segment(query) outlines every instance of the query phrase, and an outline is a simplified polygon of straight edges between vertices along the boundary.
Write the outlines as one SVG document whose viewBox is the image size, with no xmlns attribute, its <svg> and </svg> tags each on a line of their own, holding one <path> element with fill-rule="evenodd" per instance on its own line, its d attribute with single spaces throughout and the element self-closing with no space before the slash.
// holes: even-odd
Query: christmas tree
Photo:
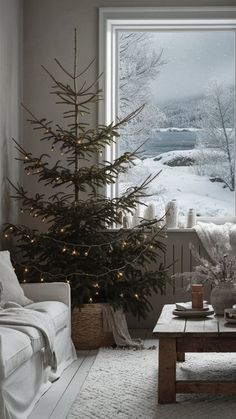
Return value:
<svg viewBox="0 0 236 419">
<path fill-rule="evenodd" d="M 36 217 L 39 225 L 38 230 L 22 224 L 15 225 L 8 223 L 4 228 L 5 238 L 12 234 L 16 241 L 16 248 L 20 255 L 16 268 L 23 282 L 39 282 L 66 281 L 71 284 L 72 296 L 72 305 L 79 307 L 88 302 L 108 302 L 115 308 L 123 307 L 125 311 L 130 310 L 133 314 L 144 317 L 150 308 L 149 297 L 153 291 L 163 290 L 167 277 L 165 268 L 156 261 L 165 251 L 164 237 L 165 233 L 163 228 L 158 227 L 156 220 L 143 220 L 136 228 L 130 229 L 121 228 L 114 231 L 114 226 L 121 222 L 121 213 L 132 214 L 145 195 L 147 186 L 156 176 L 146 178 L 141 185 L 128 189 L 124 195 L 111 198 L 104 196 L 104 188 L 116 182 L 119 174 L 124 173 L 137 157 L 138 150 L 121 155 L 112 162 L 105 161 L 95 164 L 87 164 L 104 152 L 106 147 L 119 140 L 119 128 L 136 116 L 142 109 L 136 110 L 122 120 L 118 120 L 106 125 L 93 128 L 88 124 L 88 117 L 91 113 L 91 107 L 101 99 L 101 93 L 98 87 L 98 80 L 89 85 L 82 81 L 90 66 L 78 74 L 77 65 L 76 30 L 75 38 L 73 72 L 68 71 L 56 58 L 56 62 L 68 82 L 60 82 L 45 68 L 53 83 L 52 92 L 57 98 L 57 104 L 63 105 L 63 117 L 67 124 L 55 124 L 46 118 L 40 119 L 27 109 L 29 120 L 35 130 L 40 131 L 40 140 L 50 143 L 53 159 L 57 150 L 60 156 L 58 161 L 52 163 L 52 155 L 46 154 L 35 156 L 28 152 L 15 140 L 16 147 L 20 154 L 19 158 L 27 175 L 35 176 L 49 191 L 49 195 L 37 193 L 31 197 L 21 185 L 12 185 L 15 191 L 13 198 L 20 201 L 21 209 L 27 216 Z"/>
</svg>

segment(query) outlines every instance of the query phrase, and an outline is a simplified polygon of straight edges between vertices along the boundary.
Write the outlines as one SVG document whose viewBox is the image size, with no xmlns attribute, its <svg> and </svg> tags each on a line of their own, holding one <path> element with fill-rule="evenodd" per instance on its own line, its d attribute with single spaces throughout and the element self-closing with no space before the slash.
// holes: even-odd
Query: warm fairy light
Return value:
<svg viewBox="0 0 236 419">
<path fill-rule="evenodd" d="M 99 284 L 97 283 L 95 283 L 94 286 L 95 288 L 99 288 Z"/>
<path fill-rule="evenodd" d="M 139 297 L 139 295 L 138 294 L 134 294 L 134 296 L 137 300 Z"/>
<path fill-rule="evenodd" d="M 81 144 L 82 141 L 81 140 L 77 140 L 77 144 Z"/>
<path fill-rule="evenodd" d="M 43 218 L 42 220 L 43 224 L 45 222 L 45 218 Z"/>
<path fill-rule="evenodd" d="M 36 212 L 34 215 L 35 218 L 39 216 L 38 215 Z"/>
<path fill-rule="evenodd" d="M 26 279 L 25 280 L 24 278 L 23 283 L 26 283 Z"/>
<path fill-rule="evenodd" d="M 64 232 L 64 228 L 61 228 L 60 231 L 62 234 Z"/>
<path fill-rule="evenodd" d="M 4 235 L 5 238 L 8 238 L 8 234 L 6 232 Z"/>
<path fill-rule="evenodd" d="M 60 177 L 56 177 L 56 181 L 59 181 L 60 179 Z"/>
<path fill-rule="evenodd" d="M 124 273 L 122 272 L 118 272 L 117 275 L 118 279 L 119 278 L 123 277 Z"/>
<path fill-rule="evenodd" d="M 63 247 L 62 252 L 66 252 L 67 248 L 65 247 Z"/>
<path fill-rule="evenodd" d="M 69 284 L 71 284 L 71 281 L 67 279 L 66 282 Z"/>
<path fill-rule="evenodd" d="M 153 249 L 153 245 L 150 245 L 149 248 L 152 249 Z"/>
<path fill-rule="evenodd" d="M 121 292 L 120 297 L 123 298 L 124 296 L 123 292 L 122 294 Z"/>
<path fill-rule="evenodd" d="M 44 282 L 44 278 L 42 276 L 40 279 L 41 282 Z"/>
<path fill-rule="evenodd" d="M 29 160 L 29 157 L 27 156 L 24 157 L 25 160 Z"/>
<path fill-rule="evenodd" d="M 87 257 L 89 253 L 87 250 L 84 254 L 84 256 L 86 256 Z"/>
<path fill-rule="evenodd" d="M 78 254 L 77 253 L 75 249 L 72 251 L 72 255 L 74 256 Z"/>
<path fill-rule="evenodd" d="M 93 299 L 91 298 L 89 298 L 89 302 L 92 303 L 93 301 Z"/>
<path fill-rule="evenodd" d="M 34 243 L 35 241 L 35 239 L 31 239 L 31 243 Z"/>
<path fill-rule="evenodd" d="M 29 272 L 28 268 L 26 268 L 28 267 L 24 268 L 24 272 L 26 273 Z"/>
<path fill-rule="evenodd" d="M 96 293 L 95 291 L 95 295 L 99 295 L 99 294 L 98 290 Z"/>
<path fill-rule="evenodd" d="M 12 226 L 8 229 L 11 231 L 13 231 L 13 227 Z"/>
</svg>

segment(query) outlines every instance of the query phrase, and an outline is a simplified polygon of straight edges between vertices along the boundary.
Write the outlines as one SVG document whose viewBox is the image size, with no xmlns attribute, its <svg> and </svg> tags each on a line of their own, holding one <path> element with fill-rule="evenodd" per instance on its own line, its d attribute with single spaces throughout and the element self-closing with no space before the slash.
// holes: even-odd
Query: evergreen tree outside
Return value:
<svg viewBox="0 0 236 419">
<path fill-rule="evenodd" d="M 81 307 L 84 303 L 101 302 L 109 303 L 115 308 L 122 308 L 142 317 L 146 316 L 151 307 L 149 300 L 151 293 L 164 290 L 167 278 L 167 269 L 157 261 L 165 251 L 165 228 L 158 227 L 157 220 L 142 220 L 138 227 L 131 229 L 110 229 L 120 222 L 120 215 L 125 212 L 132 214 L 145 195 L 149 184 L 157 175 L 147 177 L 141 185 L 130 188 L 121 196 L 112 199 L 104 196 L 104 187 L 116 182 L 119 175 L 125 173 L 137 157 L 139 150 L 124 153 L 112 162 L 104 161 L 98 164 L 84 164 L 91 158 L 96 159 L 113 141 L 119 141 L 119 128 L 137 116 L 142 111 L 142 107 L 122 119 L 107 125 L 90 128 L 86 119 L 91 112 L 91 105 L 96 104 L 101 98 L 97 80 L 90 85 L 82 81 L 91 64 L 79 73 L 77 67 L 77 47 L 75 30 L 75 42 L 73 72 L 71 73 L 56 59 L 57 64 L 67 78 L 67 82 L 59 81 L 45 68 L 53 83 L 52 92 L 57 98 L 57 103 L 64 106 L 63 119 L 68 122 L 66 128 L 45 118 L 39 119 L 26 108 L 32 128 L 39 131 L 41 140 L 50 143 L 52 149 L 59 150 L 59 154 L 63 156 L 54 164 L 50 164 L 51 155 L 43 154 L 36 156 L 24 149 L 18 142 L 14 140 L 26 173 L 37 177 L 39 182 L 50 190 L 50 195 L 36 193 L 33 197 L 20 185 L 11 184 L 15 192 L 13 198 L 20 201 L 21 211 L 43 223 L 47 228 L 32 229 L 28 226 L 20 224 L 16 225 L 8 223 L 4 229 L 5 236 L 13 235 L 16 240 L 17 251 L 20 255 L 20 261 L 16 266 L 17 271 L 24 282 L 43 282 L 66 281 L 71 285 L 72 295 L 72 306 Z"/>
</svg>

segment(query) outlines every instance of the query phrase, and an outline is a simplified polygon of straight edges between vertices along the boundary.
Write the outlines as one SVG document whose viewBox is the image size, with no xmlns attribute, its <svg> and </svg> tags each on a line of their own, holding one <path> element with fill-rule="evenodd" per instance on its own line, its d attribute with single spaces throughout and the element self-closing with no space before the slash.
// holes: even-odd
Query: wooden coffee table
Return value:
<svg viewBox="0 0 236 419">
<path fill-rule="evenodd" d="M 185 361 L 185 352 L 236 352 L 236 325 L 228 324 L 225 323 L 223 316 L 210 316 L 205 318 L 189 319 L 180 318 L 171 314 L 176 305 L 165 305 L 153 331 L 154 335 L 159 338 L 159 361 L 158 384 L 158 402 L 163 404 L 176 402 L 176 393 L 225 393 L 236 394 L 236 382 L 228 381 L 190 381 L 176 380 L 176 361 Z"/>
</svg>

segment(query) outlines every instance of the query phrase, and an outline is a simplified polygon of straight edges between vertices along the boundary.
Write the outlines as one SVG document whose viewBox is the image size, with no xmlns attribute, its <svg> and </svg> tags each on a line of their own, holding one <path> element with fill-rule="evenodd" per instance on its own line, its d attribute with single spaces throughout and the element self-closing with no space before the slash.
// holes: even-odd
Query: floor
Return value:
<svg viewBox="0 0 236 419">
<path fill-rule="evenodd" d="M 71 406 L 77 395 L 81 390 L 88 374 L 96 358 L 97 350 L 92 350 L 88 351 L 78 351 L 78 359 L 69 366 L 64 372 L 60 379 L 56 382 L 53 385 L 45 394 L 36 405 L 28 419 L 66 419 Z M 139 338 L 143 339 L 144 345 L 146 348 L 157 344 L 157 339 L 153 339 L 151 329 L 139 329 L 137 330 L 132 330 L 131 334 L 133 338 Z"/>
</svg>

